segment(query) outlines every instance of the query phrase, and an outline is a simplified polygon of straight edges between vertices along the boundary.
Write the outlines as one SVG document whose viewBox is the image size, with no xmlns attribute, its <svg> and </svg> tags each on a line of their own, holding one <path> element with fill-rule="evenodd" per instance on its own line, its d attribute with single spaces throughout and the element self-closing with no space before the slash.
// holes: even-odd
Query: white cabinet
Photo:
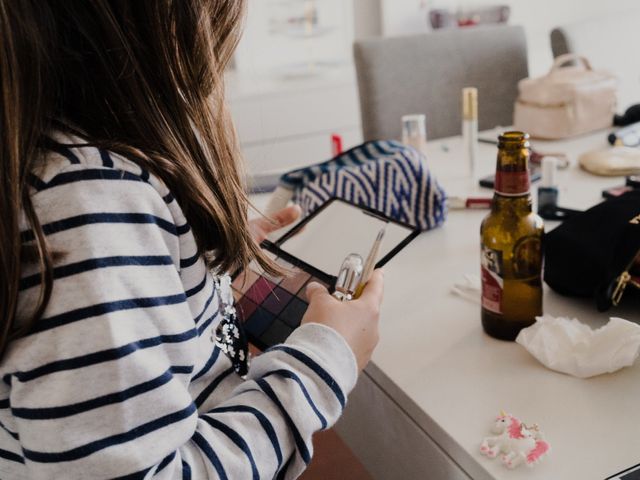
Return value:
<svg viewBox="0 0 640 480">
<path fill-rule="evenodd" d="M 358 144 L 362 137 L 359 128 L 350 128 L 348 129 L 334 129 L 330 132 L 309 134 L 299 138 L 285 139 L 279 139 L 243 146 L 243 153 L 250 174 L 255 175 L 276 172 L 282 172 L 327 160 L 332 157 L 329 133 L 339 133 L 343 138 L 344 144 L 349 148 Z"/>
<path fill-rule="evenodd" d="M 360 375 L 357 385 L 350 395 L 345 411 L 335 427 L 340 436 L 352 450 L 375 480 L 417 479 L 440 480 L 471 480 L 471 478 L 426 431 L 416 424 L 410 416 L 373 379 L 366 371 Z M 367 370 L 375 370 L 371 363 Z"/>
<path fill-rule="evenodd" d="M 227 98 L 250 174 L 255 175 L 283 171 L 322 161 L 331 158 L 331 134 L 340 134 L 343 139 L 343 147 L 347 149 L 361 142 L 360 116 L 354 67 L 346 66 L 324 74 L 306 78 L 286 79 L 270 75 L 249 75 L 243 72 L 232 72 L 227 77 Z"/>
<path fill-rule="evenodd" d="M 250 174 L 255 176 L 287 170 L 323 161 L 331 157 L 331 134 L 340 134 L 343 138 L 343 147 L 347 148 L 360 142 L 361 136 L 358 96 L 351 52 L 354 35 L 354 0 L 249 0 L 245 30 L 235 55 L 235 71 L 228 74 L 226 80 L 227 96 Z M 359 29 L 364 30 L 370 27 L 366 22 L 358 21 Z"/>
</svg>

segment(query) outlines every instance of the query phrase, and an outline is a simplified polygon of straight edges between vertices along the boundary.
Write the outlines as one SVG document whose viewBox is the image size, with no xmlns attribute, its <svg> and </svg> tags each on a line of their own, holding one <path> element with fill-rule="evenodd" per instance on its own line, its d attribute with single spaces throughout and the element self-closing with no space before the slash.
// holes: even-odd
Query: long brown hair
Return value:
<svg viewBox="0 0 640 480">
<path fill-rule="evenodd" d="M 0 86 L 2 93 L 0 121 L 0 354 L 12 338 L 20 335 L 41 316 L 49 300 L 53 282 L 51 253 L 47 251 L 45 238 L 30 200 L 27 179 L 44 152 L 41 146 L 53 128 L 82 136 L 88 143 L 128 156 L 162 179 L 176 196 L 194 233 L 200 253 L 212 252 L 210 267 L 224 272 L 244 265 L 255 257 L 267 271 L 274 268 L 250 237 L 247 220 L 247 200 L 234 130 L 223 102 L 223 71 L 236 45 L 243 18 L 244 0 L 0 0 Z M 29 256 L 39 264 L 41 275 L 40 299 L 30 321 L 17 331 L 15 319 L 22 259 Z M 36 236 L 31 245 L 21 245 L 19 219 L 22 211 Z"/>
</svg>

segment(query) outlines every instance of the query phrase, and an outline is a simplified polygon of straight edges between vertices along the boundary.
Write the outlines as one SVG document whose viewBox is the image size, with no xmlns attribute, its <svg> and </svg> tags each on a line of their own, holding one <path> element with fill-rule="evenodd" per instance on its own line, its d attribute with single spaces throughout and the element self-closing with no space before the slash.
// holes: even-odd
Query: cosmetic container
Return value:
<svg viewBox="0 0 640 480">
<path fill-rule="evenodd" d="M 427 140 L 426 129 L 426 116 L 422 114 L 403 115 L 401 119 L 402 125 L 402 143 L 412 147 L 426 155 L 426 144 Z"/>
<path fill-rule="evenodd" d="M 352 253 L 347 256 L 341 266 L 337 278 L 333 295 L 340 301 L 346 301 L 351 300 L 354 296 L 362 275 L 364 266 L 363 258 L 358 254 Z"/>
<path fill-rule="evenodd" d="M 477 165 L 478 159 L 478 93 L 476 88 L 472 87 L 467 87 L 462 90 L 462 133 L 464 149 L 464 153 L 467 161 L 469 174 L 473 184 L 475 185 L 478 179 L 478 169 Z"/>
</svg>

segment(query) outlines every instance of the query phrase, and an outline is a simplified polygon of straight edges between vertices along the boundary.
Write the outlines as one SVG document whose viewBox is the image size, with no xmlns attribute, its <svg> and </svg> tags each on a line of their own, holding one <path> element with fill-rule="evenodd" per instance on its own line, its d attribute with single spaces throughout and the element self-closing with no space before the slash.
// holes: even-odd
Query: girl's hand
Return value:
<svg viewBox="0 0 640 480">
<path fill-rule="evenodd" d="M 341 302 L 329 294 L 326 288 L 316 283 L 309 283 L 306 293 L 310 303 L 308 308 L 302 320 L 302 324 L 309 323 L 319 323 L 333 328 L 344 337 L 354 353 L 360 371 L 366 366 L 379 339 L 379 313 L 383 295 L 383 271 L 379 269 L 374 271 L 361 296 L 356 300 Z"/>
<path fill-rule="evenodd" d="M 260 217 L 249 221 L 249 227 L 253 238 L 258 244 L 267 238 L 270 233 L 286 226 L 296 221 L 301 216 L 301 208 L 297 205 L 292 205 L 275 212 L 270 218 Z"/>
</svg>

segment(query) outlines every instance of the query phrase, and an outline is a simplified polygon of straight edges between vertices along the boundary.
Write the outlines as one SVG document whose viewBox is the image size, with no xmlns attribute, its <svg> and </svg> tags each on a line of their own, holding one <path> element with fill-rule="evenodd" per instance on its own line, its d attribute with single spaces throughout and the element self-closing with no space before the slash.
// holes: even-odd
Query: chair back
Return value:
<svg viewBox="0 0 640 480">
<path fill-rule="evenodd" d="M 514 102 L 517 97 L 517 82 L 528 75 L 526 42 L 523 28 L 519 26 L 485 26 L 479 27 L 445 30 L 413 36 L 362 40 L 354 43 L 354 53 L 358 82 L 364 140 L 387 139 L 401 139 L 401 115 L 424 112 L 427 118 L 427 137 L 432 139 L 461 134 L 461 91 L 463 87 L 478 87 L 479 129 L 488 129 L 500 125 L 507 126 L 512 124 Z"/>
</svg>

